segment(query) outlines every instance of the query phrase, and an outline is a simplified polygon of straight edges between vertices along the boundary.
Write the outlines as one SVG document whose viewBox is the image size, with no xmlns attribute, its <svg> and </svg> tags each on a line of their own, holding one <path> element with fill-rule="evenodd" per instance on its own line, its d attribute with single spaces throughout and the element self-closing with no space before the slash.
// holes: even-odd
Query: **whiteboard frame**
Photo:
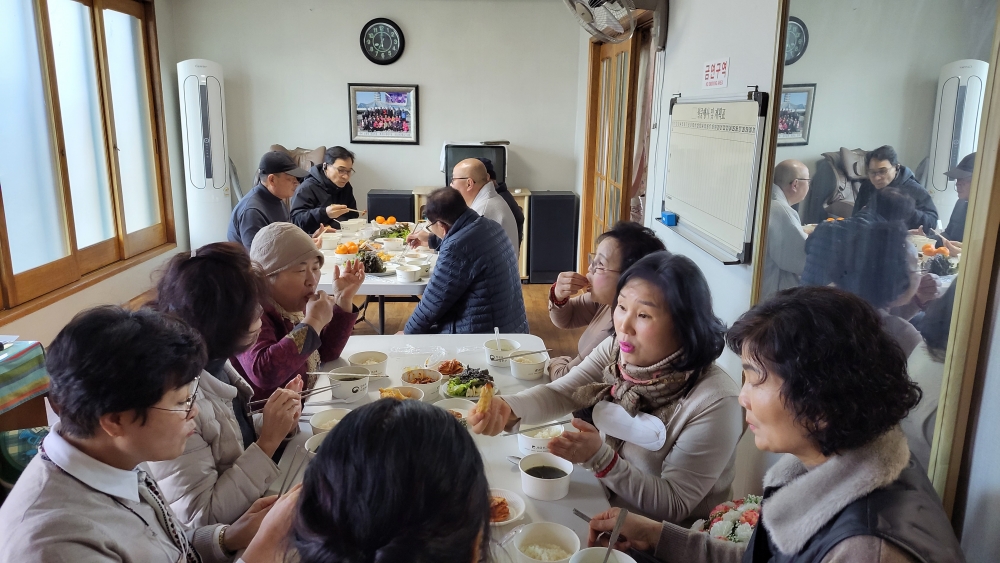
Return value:
<svg viewBox="0 0 1000 563">
<path fill-rule="evenodd" d="M 684 99 L 679 95 L 671 98 L 669 110 L 667 147 L 669 155 L 670 137 L 672 133 L 673 109 L 678 104 L 724 103 L 754 101 L 758 103 L 758 117 L 755 135 L 755 146 L 752 178 L 748 178 L 748 188 L 750 192 L 744 229 L 743 249 L 735 253 L 729 248 L 710 234 L 695 226 L 685 223 L 682 216 L 677 216 L 676 225 L 667 227 L 697 246 L 714 258 L 727 265 L 746 264 L 751 262 L 753 246 L 754 222 L 760 191 L 761 166 L 764 146 L 764 135 L 769 107 L 769 94 L 755 90 L 747 93 L 746 97 L 720 98 L 698 98 Z M 666 185 L 669 180 L 669 164 L 664 182 L 664 195 L 666 195 Z M 661 210 L 666 211 L 665 200 L 661 200 Z M 662 218 L 655 219 L 666 225 Z"/>
</svg>

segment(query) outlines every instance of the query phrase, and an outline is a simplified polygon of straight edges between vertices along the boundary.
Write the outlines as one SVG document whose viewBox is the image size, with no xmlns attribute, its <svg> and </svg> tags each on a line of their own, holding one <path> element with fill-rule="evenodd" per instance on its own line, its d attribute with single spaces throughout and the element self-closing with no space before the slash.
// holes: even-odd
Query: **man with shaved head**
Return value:
<svg viewBox="0 0 1000 563">
<path fill-rule="evenodd" d="M 520 248 L 517 225 L 514 215 L 502 197 L 496 192 L 495 184 L 491 181 L 485 165 L 477 158 L 470 158 L 461 161 L 455 165 L 452 176 L 451 187 L 460 193 L 468 206 L 484 217 L 501 225 L 517 254 Z M 434 249 L 440 244 L 440 240 L 425 231 L 408 236 L 407 242 L 414 245 L 427 245 Z"/>
<path fill-rule="evenodd" d="M 767 241 L 761 293 L 762 300 L 775 292 L 799 285 L 800 277 L 806 262 L 805 243 L 807 236 L 802 227 L 799 214 L 792 206 L 804 200 L 809 190 L 810 176 L 809 169 L 802 162 L 794 160 L 786 160 L 779 163 L 774 170 L 771 202 L 767 232 Z"/>
</svg>

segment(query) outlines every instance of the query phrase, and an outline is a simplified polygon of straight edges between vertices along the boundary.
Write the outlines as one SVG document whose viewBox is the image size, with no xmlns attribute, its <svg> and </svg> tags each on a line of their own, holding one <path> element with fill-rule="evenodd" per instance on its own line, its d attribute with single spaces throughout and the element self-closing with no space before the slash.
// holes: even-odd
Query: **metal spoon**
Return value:
<svg viewBox="0 0 1000 563">
<path fill-rule="evenodd" d="M 494 326 L 496 344 L 498 353 L 503 351 L 500 344 L 499 333 L 499 328 Z"/>
</svg>

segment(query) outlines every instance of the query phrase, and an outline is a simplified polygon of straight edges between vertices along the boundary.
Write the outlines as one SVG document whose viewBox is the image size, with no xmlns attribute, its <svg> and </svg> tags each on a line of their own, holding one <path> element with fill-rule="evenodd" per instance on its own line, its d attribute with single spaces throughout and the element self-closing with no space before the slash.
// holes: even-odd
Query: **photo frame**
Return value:
<svg viewBox="0 0 1000 563">
<path fill-rule="evenodd" d="M 401 85 L 349 83 L 350 143 L 395 144 L 419 144 L 418 93 L 418 85 Z"/>
<path fill-rule="evenodd" d="M 789 84 L 782 87 L 779 102 L 779 112 L 777 122 L 778 129 L 777 146 L 799 146 L 808 144 L 817 84 L 812 84 Z"/>
</svg>

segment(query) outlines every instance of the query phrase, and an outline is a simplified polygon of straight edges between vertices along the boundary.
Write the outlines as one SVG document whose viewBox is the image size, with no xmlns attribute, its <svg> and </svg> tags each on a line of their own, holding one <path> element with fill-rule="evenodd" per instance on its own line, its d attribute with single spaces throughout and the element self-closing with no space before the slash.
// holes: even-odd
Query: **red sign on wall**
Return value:
<svg viewBox="0 0 1000 563">
<path fill-rule="evenodd" d="M 729 58 L 708 62 L 704 64 L 703 84 L 703 88 L 724 88 L 728 86 L 729 66 Z"/>
</svg>

